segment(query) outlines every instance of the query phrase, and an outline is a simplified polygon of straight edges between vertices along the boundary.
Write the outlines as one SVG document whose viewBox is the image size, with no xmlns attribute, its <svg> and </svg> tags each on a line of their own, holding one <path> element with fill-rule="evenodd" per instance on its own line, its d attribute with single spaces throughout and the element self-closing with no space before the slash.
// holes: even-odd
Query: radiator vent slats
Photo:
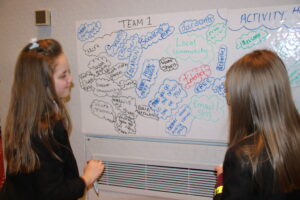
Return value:
<svg viewBox="0 0 300 200">
<path fill-rule="evenodd" d="M 213 191 L 216 180 L 215 176 L 214 171 L 210 170 L 193 169 L 189 168 L 172 167 L 144 164 L 117 162 L 105 161 L 105 171 L 98 183 L 101 184 L 114 186 L 131 188 L 155 191 L 173 193 L 188 195 L 208 197 L 213 197 Z"/>
</svg>

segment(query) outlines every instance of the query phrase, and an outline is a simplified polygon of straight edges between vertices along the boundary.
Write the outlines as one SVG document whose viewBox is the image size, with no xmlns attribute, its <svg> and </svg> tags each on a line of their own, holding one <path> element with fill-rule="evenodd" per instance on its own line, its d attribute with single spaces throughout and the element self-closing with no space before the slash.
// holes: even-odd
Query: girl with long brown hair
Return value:
<svg viewBox="0 0 300 200">
<path fill-rule="evenodd" d="M 221 185 L 217 191 L 216 199 L 254 199 L 273 200 L 300 199 L 300 161 L 299 157 L 300 149 L 300 117 L 293 100 L 287 71 L 283 62 L 275 52 L 268 50 L 256 50 L 239 59 L 231 66 L 226 75 L 226 79 L 225 83 L 229 113 L 229 144 L 223 165 L 223 190 Z M 222 174 L 217 177 L 222 179 Z"/>
<path fill-rule="evenodd" d="M 74 200 L 83 196 L 85 189 L 91 185 L 103 172 L 104 166 L 101 161 L 91 160 L 84 168 L 84 173 L 80 178 L 77 165 L 71 148 L 68 136 L 71 129 L 71 123 L 70 118 L 64 104 L 64 99 L 69 96 L 72 83 L 72 78 L 67 59 L 63 52 L 61 45 L 55 39 L 46 39 L 44 40 L 34 41 L 23 48 L 19 56 L 16 64 L 9 108 L 4 131 L 4 149 L 7 166 L 6 175 L 6 179 L 0 195 L 0 200 L 61 200 Z"/>
</svg>

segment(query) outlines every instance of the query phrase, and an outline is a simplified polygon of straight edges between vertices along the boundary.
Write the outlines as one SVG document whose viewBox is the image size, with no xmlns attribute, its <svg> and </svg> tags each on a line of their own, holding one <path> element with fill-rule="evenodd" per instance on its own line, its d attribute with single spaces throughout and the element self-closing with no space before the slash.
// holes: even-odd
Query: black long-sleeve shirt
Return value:
<svg viewBox="0 0 300 200">
<path fill-rule="evenodd" d="M 63 126 L 61 121 L 58 121 L 54 127 L 53 131 L 54 137 L 57 142 L 54 146 L 55 153 L 60 157 L 62 161 L 60 161 L 53 157 L 41 142 L 34 140 L 35 141 L 34 145 L 38 154 L 41 165 L 39 169 L 31 173 L 25 174 L 26 173 L 11 174 L 7 173 L 6 180 L 2 189 L 2 197 L 0 193 L 1 200 L 75 200 L 83 196 L 85 189 L 85 183 L 79 175 L 77 164 L 69 142 L 68 134 Z"/>
<path fill-rule="evenodd" d="M 219 194 L 214 197 L 215 200 L 300 200 L 300 190 L 288 193 L 284 193 L 280 192 L 279 186 L 274 180 L 274 172 L 270 162 L 267 158 L 265 153 L 265 160 L 258 163 L 257 175 L 255 180 L 252 174 L 252 169 L 249 161 L 246 162 L 247 157 L 239 154 L 238 153 L 243 145 L 246 145 L 253 142 L 251 137 L 247 140 L 233 147 L 228 149 L 226 153 L 225 158 L 223 165 L 223 192 Z"/>
</svg>

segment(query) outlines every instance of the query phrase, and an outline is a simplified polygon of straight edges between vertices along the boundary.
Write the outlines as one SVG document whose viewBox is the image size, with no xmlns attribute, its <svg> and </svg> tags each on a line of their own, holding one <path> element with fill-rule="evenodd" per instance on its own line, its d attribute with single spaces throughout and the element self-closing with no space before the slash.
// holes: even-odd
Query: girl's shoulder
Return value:
<svg viewBox="0 0 300 200">
<path fill-rule="evenodd" d="M 230 146 L 229 147 L 227 150 L 225 157 L 226 158 L 224 159 L 237 161 L 244 164 L 249 164 L 250 158 L 252 154 L 253 149 L 255 149 L 256 137 L 255 135 L 252 135 Z"/>
</svg>

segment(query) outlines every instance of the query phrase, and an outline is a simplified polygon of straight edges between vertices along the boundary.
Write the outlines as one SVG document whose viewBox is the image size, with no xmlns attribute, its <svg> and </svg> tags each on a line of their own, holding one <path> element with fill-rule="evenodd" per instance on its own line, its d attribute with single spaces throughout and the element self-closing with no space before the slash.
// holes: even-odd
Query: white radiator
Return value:
<svg viewBox="0 0 300 200">
<path fill-rule="evenodd" d="M 136 194 L 143 194 L 149 196 L 157 197 L 157 199 L 164 198 L 182 199 L 187 200 L 211 199 L 213 194 L 214 185 L 216 180 L 213 169 L 216 164 L 222 162 L 226 146 L 217 144 L 202 144 L 189 141 L 181 142 L 176 141 L 134 138 L 114 137 L 99 137 L 88 136 L 86 139 L 86 156 L 87 160 L 92 158 L 105 161 L 105 171 L 102 177 L 98 181 L 99 187 L 106 190 Z"/>
</svg>

